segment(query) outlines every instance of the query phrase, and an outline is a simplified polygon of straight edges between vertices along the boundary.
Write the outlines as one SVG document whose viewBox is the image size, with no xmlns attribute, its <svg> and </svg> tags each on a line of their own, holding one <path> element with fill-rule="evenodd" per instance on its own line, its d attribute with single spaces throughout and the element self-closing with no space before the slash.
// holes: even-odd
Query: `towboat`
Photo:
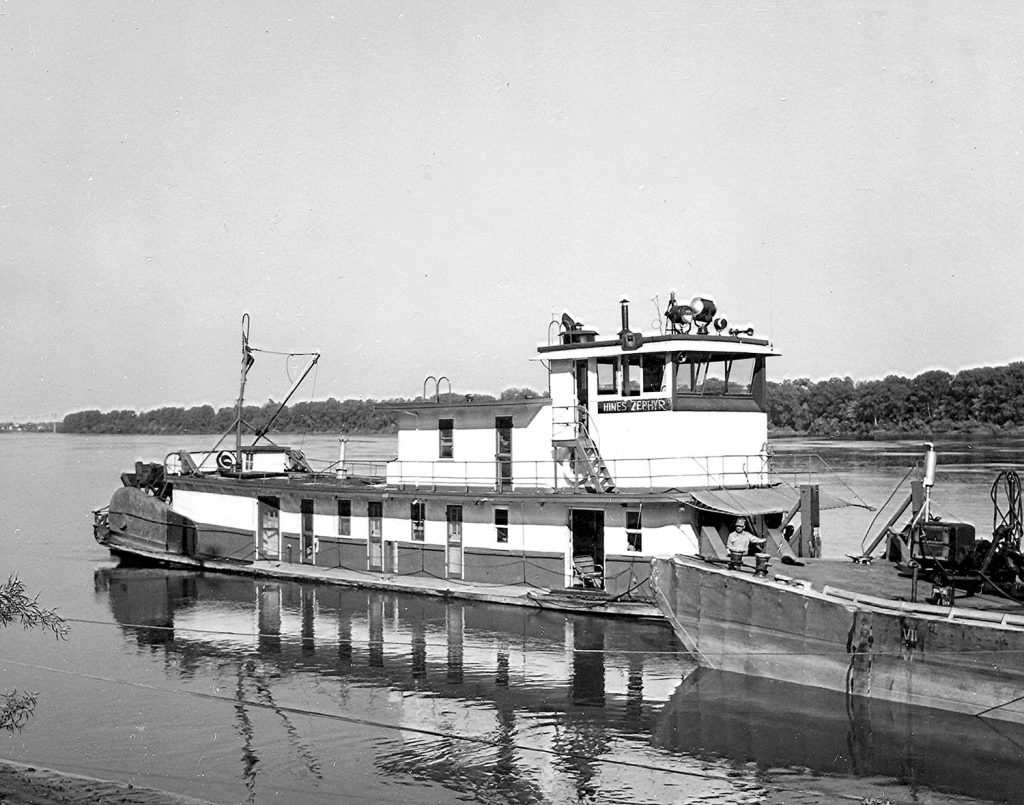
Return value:
<svg viewBox="0 0 1024 805">
<path fill-rule="evenodd" d="M 263 425 L 250 443 L 242 414 L 246 376 L 259 350 L 249 344 L 248 319 L 243 317 L 241 376 L 235 425 L 212 450 L 179 450 L 154 463 L 137 462 L 105 507 L 94 512 L 94 537 L 117 556 L 209 570 L 415 592 L 551 609 L 663 619 L 650 583 L 652 559 L 684 555 L 728 559 L 727 541 L 738 519 L 761 555 L 788 562 L 814 547 L 821 509 L 840 504 L 812 483 L 786 483 L 773 471 L 767 433 L 766 361 L 776 354 L 768 340 L 755 337 L 753 328 L 730 328 L 712 300 L 701 296 L 684 305 L 672 295 L 653 333 L 630 328 L 628 300 L 620 302 L 621 330 L 607 338 L 566 313 L 552 319 L 534 358 L 548 369 L 547 396 L 487 400 L 452 394 L 449 378 L 428 377 L 417 400 L 390 406 L 398 421 L 396 458 L 376 465 L 347 461 L 344 455 L 320 467 L 300 451 L 272 443 Z M 790 535 L 783 529 L 797 520 L 800 527 Z M 222 446 L 233 430 L 235 445 Z"/>
<path fill-rule="evenodd" d="M 931 513 L 930 494 L 938 461 L 930 444 L 903 503 L 862 553 L 845 559 L 803 558 L 789 566 L 758 564 L 738 555 L 723 563 L 713 555 L 654 557 L 651 581 L 659 605 L 683 643 L 702 667 L 887 701 L 1024 723 L 1024 558 L 1021 554 L 1022 502 L 1020 477 L 1010 470 L 999 474 L 991 490 L 994 507 L 992 538 L 978 539 L 973 524 L 943 521 Z M 910 521 L 899 530 L 893 526 L 908 512 Z"/>
</svg>

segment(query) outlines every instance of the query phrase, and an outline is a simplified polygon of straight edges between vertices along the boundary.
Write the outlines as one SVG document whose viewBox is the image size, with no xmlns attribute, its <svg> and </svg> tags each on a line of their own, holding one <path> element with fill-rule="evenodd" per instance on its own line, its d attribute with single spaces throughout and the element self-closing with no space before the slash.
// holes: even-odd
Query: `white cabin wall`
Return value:
<svg viewBox="0 0 1024 805">
<path fill-rule="evenodd" d="M 760 412 L 668 411 L 664 412 L 597 414 L 591 416 L 597 428 L 602 457 L 606 459 L 622 459 L 736 455 L 753 455 L 761 453 L 767 440 L 767 415 Z"/>
<path fill-rule="evenodd" d="M 497 476 L 494 416 L 482 417 L 469 426 L 456 421 L 452 432 L 453 458 L 440 459 L 440 436 L 436 417 L 430 420 L 423 429 L 405 429 L 398 432 L 398 459 L 387 466 L 387 483 L 400 483 L 456 485 L 492 486 Z M 545 404 L 524 424 L 514 415 L 512 439 L 513 484 L 548 485 L 553 484 L 551 463 L 552 410 L 550 404 Z M 530 462 L 540 462 L 532 467 Z"/>
<path fill-rule="evenodd" d="M 576 437 L 576 419 L 574 409 L 578 402 L 576 392 L 574 362 L 570 360 L 559 360 L 549 363 L 549 387 L 552 403 L 552 428 L 548 439 L 570 440 Z"/>
<path fill-rule="evenodd" d="M 649 557 L 682 554 L 692 555 L 697 553 L 698 543 L 695 533 L 689 525 L 680 523 L 678 506 L 673 504 L 656 504 L 652 505 L 630 505 L 623 507 L 611 507 L 606 509 L 605 524 L 605 553 L 623 556 Z M 638 511 L 642 513 L 642 551 L 636 552 L 629 550 L 626 526 L 626 511 Z"/>
<path fill-rule="evenodd" d="M 176 489 L 173 493 L 173 505 L 176 512 L 198 523 L 208 524 L 255 531 L 257 519 L 257 503 L 256 498 Z M 282 530 L 284 527 L 284 515 L 282 511 Z"/>
</svg>

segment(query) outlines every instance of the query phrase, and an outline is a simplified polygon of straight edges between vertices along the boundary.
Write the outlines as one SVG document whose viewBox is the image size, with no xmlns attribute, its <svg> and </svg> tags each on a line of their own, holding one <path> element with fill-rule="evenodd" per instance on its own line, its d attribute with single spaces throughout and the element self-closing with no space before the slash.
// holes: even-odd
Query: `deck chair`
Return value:
<svg viewBox="0 0 1024 805">
<path fill-rule="evenodd" d="M 594 558 L 588 555 L 579 555 L 573 557 L 573 569 L 574 585 L 581 584 L 584 588 L 603 589 L 603 567 L 596 564 Z"/>
</svg>

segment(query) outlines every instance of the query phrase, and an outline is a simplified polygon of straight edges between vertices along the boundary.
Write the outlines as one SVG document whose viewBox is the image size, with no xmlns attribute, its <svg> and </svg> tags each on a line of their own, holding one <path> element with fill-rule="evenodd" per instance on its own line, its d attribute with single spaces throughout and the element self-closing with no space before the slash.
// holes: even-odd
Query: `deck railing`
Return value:
<svg viewBox="0 0 1024 805">
<path fill-rule="evenodd" d="M 512 461 L 511 484 L 501 477 L 502 461 L 495 460 L 471 461 L 436 460 L 432 461 L 346 461 L 342 463 L 307 458 L 306 462 L 315 475 L 359 479 L 370 483 L 417 489 L 487 489 L 511 491 L 542 490 L 585 493 L 583 479 L 573 474 L 571 460 Z M 767 454 L 660 458 L 610 459 L 605 462 L 620 491 L 657 491 L 669 489 L 726 488 L 761 486 L 780 480 Z M 168 461 L 166 467 L 170 475 L 182 474 L 183 469 L 178 462 Z M 202 474 L 216 472 L 216 468 L 203 466 Z M 300 480 L 307 473 L 293 473 Z"/>
<path fill-rule="evenodd" d="M 611 459 L 606 463 L 618 489 L 649 491 L 677 488 L 714 488 L 760 486 L 771 482 L 768 456 L 761 454 L 670 458 Z M 467 489 L 498 488 L 498 463 L 494 461 L 394 461 L 388 462 L 386 479 L 389 484 L 417 488 L 457 487 Z M 512 490 L 541 489 L 584 492 L 580 479 L 573 476 L 569 461 L 512 461 Z"/>
</svg>

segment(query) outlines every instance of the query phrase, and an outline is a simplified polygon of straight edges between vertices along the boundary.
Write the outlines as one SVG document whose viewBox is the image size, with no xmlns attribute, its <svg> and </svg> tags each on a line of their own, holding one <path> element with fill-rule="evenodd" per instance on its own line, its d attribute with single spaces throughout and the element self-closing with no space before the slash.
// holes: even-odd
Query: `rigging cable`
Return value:
<svg viewBox="0 0 1024 805">
<path fill-rule="evenodd" d="M 911 474 L 918 469 L 919 464 L 913 464 L 909 469 L 890 494 L 886 501 L 879 507 L 867 528 L 861 542 L 861 551 L 863 553 L 866 542 L 878 518 L 885 509 L 890 503 Z"/>
</svg>

